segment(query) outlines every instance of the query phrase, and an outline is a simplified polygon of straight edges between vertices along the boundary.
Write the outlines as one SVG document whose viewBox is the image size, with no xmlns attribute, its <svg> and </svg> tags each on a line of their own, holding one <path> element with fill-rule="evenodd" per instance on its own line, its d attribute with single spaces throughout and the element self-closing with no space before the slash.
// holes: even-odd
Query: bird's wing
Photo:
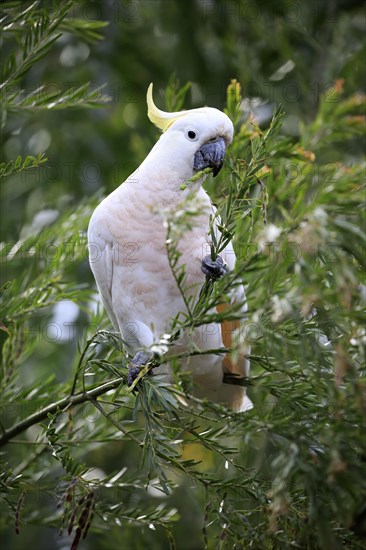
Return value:
<svg viewBox="0 0 366 550">
<path fill-rule="evenodd" d="M 119 324 L 113 309 L 112 296 L 111 292 L 112 286 L 114 265 L 113 254 L 113 243 L 111 238 L 109 243 L 100 233 L 100 213 L 96 210 L 91 219 L 89 224 L 88 233 L 89 263 L 95 279 L 103 304 L 116 330 L 119 330 Z"/>
</svg>

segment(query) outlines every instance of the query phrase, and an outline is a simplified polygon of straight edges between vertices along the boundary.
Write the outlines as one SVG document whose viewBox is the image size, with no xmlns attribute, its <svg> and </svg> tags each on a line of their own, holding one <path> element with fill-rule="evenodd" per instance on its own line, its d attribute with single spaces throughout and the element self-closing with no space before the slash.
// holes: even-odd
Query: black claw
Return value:
<svg viewBox="0 0 366 550">
<path fill-rule="evenodd" d="M 138 366 L 141 366 L 146 364 L 151 358 L 151 354 L 150 354 L 146 352 L 140 351 L 136 353 L 131 362 L 131 364 Z"/>
<path fill-rule="evenodd" d="M 128 368 L 128 370 L 127 383 L 129 388 L 133 383 L 137 377 L 140 371 L 140 367 L 138 366 L 133 366 L 132 367 L 133 363 L 131 363 Z"/>
<path fill-rule="evenodd" d="M 141 367 L 145 365 L 151 359 L 151 355 L 145 352 L 141 351 L 134 356 L 131 362 L 128 366 L 128 370 L 127 383 L 129 388 L 133 383 L 137 377 L 140 371 Z"/>
<path fill-rule="evenodd" d="M 202 261 L 201 270 L 205 275 L 213 279 L 217 279 L 221 277 L 230 271 L 220 256 L 217 256 L 216 260 L 212 260 L 211 256 L 207 255 Z"/>
</svg>

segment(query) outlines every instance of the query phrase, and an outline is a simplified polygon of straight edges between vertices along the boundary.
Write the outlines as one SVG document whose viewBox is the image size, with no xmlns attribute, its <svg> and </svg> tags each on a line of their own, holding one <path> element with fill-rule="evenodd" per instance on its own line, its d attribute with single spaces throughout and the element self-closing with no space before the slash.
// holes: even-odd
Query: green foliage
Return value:
<svg viewBox="0 0 366 550">
<path fill-rule="evenodd" d="M 36 157 L 29 155 L 23 160 L 19 154 L 15 161 L 12 160 L 6 163 L 1 163 L 0 168 L 0 177 L 4 177 L 12 175 L 27 169 L 37 168 L 39 166 L 45 163 L 47 159 L 43 153 L 41 153 Z"/>
<path fill-rule="evenodd" d="M 259 123 L 253 114 L 245 111 L 240 83 L 233 79 L 227 89 L 225 111 L 234 122 L 235 134 L 224 169 L 215 180 L 208 178 L 206 185 L 221 218 L 219 235 L 212 234 L 214 257 L 233 239 L 238 260 L 236 270 L 215 283 L 205 283 L 197 305 L 187 297 L 189 315 L 176 317 L 170 337 L 159 343 L 155 361 L 162 364 L 167 349 L 178 333 L 212 321 L 241 320 L 232 351 L 240 353 L 248 341 L 251 345 L 251 380 L 244 380 L 255 408 L 244 415 L 190 395 L 190 377 L 179 372 L 180 353 L 171 357 L 176 383 L 169 385 L 144 371 L 133 389 L 126 388 L 127 357 L 103 313 L 96 306 L 87 260 L 85 233 L 90 216 L 102 196 L 90 194 L 75 206 L 53 201 L 37 208 L 57 207 L 56 215 L 12 230 L 13 242 L 7 236 L 1 247 L 2 272 L 0 333 L 2 350 L 1 405 L 1 527 L 7 546 L 24 548 L 30 537 L 44 538 L 44 548 L 56 546 L 55 537 L 62 530 L 61 544 L 97 548 L 247 548 L 360 548 L 364 546 L 365 459 L 365 307 L 364 162 L 358 144 L 364 137 L 365 96 L 349 91 L 347 80 L 324 86 L 314 116 L 302 116 L 300 131 L 295 136 L 286 131 L 286 108 L 276 107 L 269 122 Z M 71 92 L 22 94 L 25 75 L 50 56 L 60 34 L 67 32 L 86 41 L 97 39 L 104 24 L 69 15 L 71 3 L 61 5 L 50 15 L 37 2 L 24 8 L 14 2 L 7 8 L 4 31 L 18 45 L 4 66 L 3 87 L 18 87 L 6 95 L 5 110 L 26 113 L 45 108 L 53 114 L 58 108 L 92 106 L 102 98 L 89 97 L 83 83 L 74 97 Z M 193 222 L 198 209 L 190 196 L 184 211 L 168 221 L 167 250 L 177 282 L 183 288 L 184 276 L 176 246 L 180 233 Z M 39 184 L 20 179 L 24 173 L 46 170 L 45 157 L 26 154 L 3 163 L 0 170 L 6 194 L 18 181 L 31 187 Z M 231 288 L 245 282 L 250 313 L 244 318 L 239 304 L 214 315 L 211 308 L 224 300 Z M 165 92 L 167 111 L 186 107 L 189 84 L 181 87 L 173 76 Z M 73 303 L 78 315 L 72 323 L 57 320 L 57 305 Z M 288 52 L 291 32 L 281 28 L 275 37 Z M 148 151 L 149 139 L 136 146 L 142 158 Z M 305 71 L 306 63 L 297 49 L 293 56 Z M 249 27 L 254 35 L 261 30 L 261 20 Z M 238 22 L 227 22 L 233 33 Z"/>
<path fill-rule="evenodd" d="M 29 110 L 33 112 L 40 109 L 61 109 L 84 106 L 99 106 L 110 99 L 101 93 L 101 88 L 89 91 L 89 82 L 75 89 L 71 88 L 65 92 L 58 90 L 47 91 L 46 86 L 40 86 L 29 94 L 18 87 L 19 80 L 37 63 L 49 53 L 64 31 L 82 36 L 86 40 L 95 40 L 103 37 L 97 31 L 107 24 L 103 22 L 87 22 L 80 20 L 66 18 L 73 4 L 70 0 L 62 3 L 58 9 L 52 12 L 52 18 L 46 7 L 40 2 L 36 1 L 25 7 L 19 2 L 15 2 L 5 7 L 2 20 L 3 38 L 13 45 L 7 58 L 2 61 L 1 83 L 0 87 L 2 102 L 2 123 L 5 124 L 8 111 L 16 111 Z"/>
</svg>

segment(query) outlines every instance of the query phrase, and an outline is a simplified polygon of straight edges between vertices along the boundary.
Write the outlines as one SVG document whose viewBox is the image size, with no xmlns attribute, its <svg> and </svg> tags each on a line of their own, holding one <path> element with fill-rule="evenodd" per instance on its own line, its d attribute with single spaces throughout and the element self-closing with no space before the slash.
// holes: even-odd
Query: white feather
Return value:
<svg viewBox="0 0 366 550">
<path fill-rule="evenodd" d="M 97 207 L 90 221 L 88 232 L 90 263 L 103 303 L 114 326 L 119 330 L 129 352 L 132 356 L 137 352 L 157 344 L 163 335 L 170 332 L 172 321 L 178 313 L 186 311 L 186 307 L 169 264 L 166 248 L 166 225 L 159 209 L 169 212 L 171 216 L 185 205 L 185 198 L 190 191 L 180 191 L 181 184 L 193 175 L 193 158 L 196 150 L 210 139 L 220 136 L 229 144 L 232 138 L 233 128 L 230 119 L 223 113 L 215 109 L 205 108 L 194 112 L 188 111 L 172 123 L 137 170 Z M 185 232 L 177 245 L 181 255 L 180 259 L 186 270 L 185 286 L 187 294 L 197 297 L 205 277 L 201 270 L 202 259 L 209 253 L 210 245 L 208 230 L 213 207 L 209 198 L 201 186 L 202 181 L 194 185 L 197 189 L 195 201 L 199 208 L 199 215 L 195 216 L 193 227 Z M 193 377 L 198 386 L 198 394 L 223 402 L 242 411 L 249 406 L 243 387 L 223 384 L 224 363 L 221 355 L 202 355 L 188 358 L 182 366 L 192 371 Z M 223 347 L 220 324 L 213 324 L 197 328 L 192 335 L 175 344 L 175 349 L 181 350 L 193 343 L 202 350 Z M 236 258 L 230 242 L 222 255 L 230 269 L 234 268 Z M 231 299 L 245 302 L 244 287 L 237 287 Z M 187 140 L 186 133 L 192 127 L 199 136 L 195 143 Z M 244 358 L 243 374 L 247 375 L 248 363 Z"/>
</svg>

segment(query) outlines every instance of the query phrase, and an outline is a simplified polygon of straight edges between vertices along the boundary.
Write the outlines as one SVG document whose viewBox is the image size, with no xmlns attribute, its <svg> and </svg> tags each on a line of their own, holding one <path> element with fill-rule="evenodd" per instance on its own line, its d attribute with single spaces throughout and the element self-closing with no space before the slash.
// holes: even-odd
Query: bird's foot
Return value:
<svg viewBox="0 0 366 550">
<path fill-rule="evenodd" d="M 205 275 L 212 279 L 218 279 L 230 271 L 220 256 L 217 256 L 216 260 L 212 260 L 211 255 L 206 255 L 202 262 L 201 270 Z"/>
<path fill-rule="evenodd" d="M 128 365 L 128 375 L 127 379 L 128 387 L 130 387 L 133 383 L 137 377 L 139 373 L 141 368 L 152 358 L 151 354 L 141 351 L 134 356 L 132 360 Z"/>
</svg>

